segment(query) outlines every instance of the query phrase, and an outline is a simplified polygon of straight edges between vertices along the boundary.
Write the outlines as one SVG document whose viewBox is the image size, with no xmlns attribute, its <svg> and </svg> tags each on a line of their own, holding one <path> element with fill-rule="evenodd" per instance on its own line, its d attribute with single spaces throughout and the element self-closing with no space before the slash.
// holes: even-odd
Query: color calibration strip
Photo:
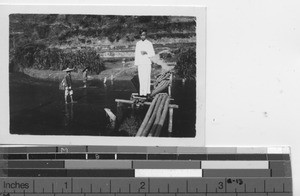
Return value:
<svg viewBox="0 0 300 196">
<path fill-rule="evenodd" d="M 129 195 L 165 195 L 176 196 L 180 195 L 221 196 L 288 196 L 292 195 L 292 180 L 290 156 L 290 149 L 286 147 L 261 148 L 253 148 L 179 147 L 139 147 L 83 146 L 0 146 L 0 195 L 71 195 L 118 195 L 122 196 Z"/>
</svg>

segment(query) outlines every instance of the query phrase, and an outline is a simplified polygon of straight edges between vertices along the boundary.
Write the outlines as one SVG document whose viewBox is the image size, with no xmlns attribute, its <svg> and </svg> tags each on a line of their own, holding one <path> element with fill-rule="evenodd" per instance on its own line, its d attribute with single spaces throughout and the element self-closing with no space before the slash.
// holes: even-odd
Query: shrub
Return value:
<svg viewBox="0 0 300 196">
<path fill-rule="evenodd" d="M 175 51 L 175 54 L 177 54 L 177 59 L 175 69 L 178 75 L 183 78 L 195 78 L 196 74 L 196 53 L 195 48 L 187 48 L 189 49 L 183 48 L 178 49 L 180 50 Z"/>
<path fill-rule="evenodd" d="M 49 49 L 44 46 L 32 45 L 28 45 L 30 46 L 22 47 L 18 48 L 15 54 L 12 59 L 14 63 L 20 66 L 23 68 L 27 68 L 32 67 L 32 68 L 41 69 L 62 70 L 70 67 L 78 69 L 82 69 L 86 67 L 90 67 L 90 72 L 98 74 L 105 69 L 104 63 L 98 54 L 94 50 L 74 51 L 70 50 L 68 51 L 64 51 L 60 49 L 54 48 Z"/>
</svg>

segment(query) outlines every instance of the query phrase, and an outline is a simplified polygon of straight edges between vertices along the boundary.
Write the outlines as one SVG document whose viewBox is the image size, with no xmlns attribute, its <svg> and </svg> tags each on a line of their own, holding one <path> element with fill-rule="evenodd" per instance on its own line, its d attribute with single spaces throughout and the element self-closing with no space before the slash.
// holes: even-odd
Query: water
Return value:
<svg viewBox="0 0 300 196">
<path fill-rule="evenodd" d="M 74 82 L 74 99 L 78 102 L 75 104 L 64 104 L 64 92 L 58 89 L 59 82 L 47 81 L 34 79 L 19 73 L 12 73 L 10 76 L 10 134 L 49 135 L 80 135 L 103 136 L 129 136 L 128 131 L 124 130 L 127 126 L 138 127 L 142 120 L 148 107 L 140 108 L 139 110 L 133 111 L 124 105 L 121 110 L 126 123 L 125 125 L 118 125 L 116 130 L 111 129 L 109 121 L 103 108 L 110 108 L 113 113 L 119 115 L 119 111 L 115 99 L 125 99 L 129 100 L 132 92 L 137 92 L 131 81 L 112 81 L 108 80 L 106 85 L 99 81 L 90 81 L 90 88 L 85 89 L 81 88 L 83 82 Z M 195 115 L 196 111 L 195 92 L 195 81 L 187 81 L 184 86 L 180 81 L 174 81 L 172 92 L 174 100 L 173 104 L 178 104 L 180 108 L 174 110 L 173 131 L 172 135 L 167 134 L 167 126 L 165 126 L 161 136 L 166 137 L 195 137 Z"/>
</svg>

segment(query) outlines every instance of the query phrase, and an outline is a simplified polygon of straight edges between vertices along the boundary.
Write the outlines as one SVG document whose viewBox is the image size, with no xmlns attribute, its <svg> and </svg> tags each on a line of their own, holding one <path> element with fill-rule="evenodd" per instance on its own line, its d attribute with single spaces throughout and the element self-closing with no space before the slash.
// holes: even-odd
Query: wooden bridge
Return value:
<svg viewBox="0 0 300 196">
<path fill-rule="evenodd" d="M 118 99 L 114 100 L 117 102 L 117 106 L 120 107 L 121 104 L 131 104 L 133 110 L 137 106 L 142 104 L 145 105 L 150 105 L 147 112 L 141 125 L 138 130 L 136 136 L 145 137 L 159 137 L 168 115 L 169 114 L 168 132 L 172 134 L 173 124 L 173 117 L 174 109 L 178 108 L 178 105 L 169 103 L 174 100 L 171 98 L 171 94 L 172 80 L 173 76 L 171 72 L 166 72 L 157 77 L 157 78 L 152 85 L 154 89 L 151 93 L 150 98 L 151 96 L 152 101 L 148 100 L 144 97 L 140 97 L 137 93 L 133 93 L 130 100 Z M 163 92 L 168 88 L 167 93 Z"/>
</svg>

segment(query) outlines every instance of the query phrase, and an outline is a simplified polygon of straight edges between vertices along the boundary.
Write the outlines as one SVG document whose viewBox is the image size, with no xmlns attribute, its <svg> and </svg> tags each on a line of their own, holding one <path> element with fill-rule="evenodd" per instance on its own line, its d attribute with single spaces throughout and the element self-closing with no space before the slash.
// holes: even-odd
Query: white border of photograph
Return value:
<svg viewBox="0 0 300 196">
<path fill-rule="evenodd" d="M 205 142 L 205 96 L 206 92 L 205 88 L 206 64 L 206 7 L 171 6 L 125 6 L 83 5 L 78 6 L 72 5 L 0 5 L 0 22 L 1 26 L 0 33 L 0 78 L 1 100 L 0 104 L 1 110 L 0 117 L 0 144 L 19 144 L 74 145 L 97 145 L 148 146 L 204 146 Z M 196 137 L 192 138 L 158 138 L 136 137 L 117 137 L 95 136 L 46 136 L 20 135 L 10 134 L 9 125 L 10 120 L 9 109 L 9 21 L 9 15 L 13 13 L 58 14 L 84 14 L 107 15 L 158 15 L 181 16 L 192 16 L 196 17 L 196 41 L 196 58 L 197 62 L 196 67 L 197 74 L 196 83 L 196 104 L 197 108 L 196 117 Z"/>
</svg>

